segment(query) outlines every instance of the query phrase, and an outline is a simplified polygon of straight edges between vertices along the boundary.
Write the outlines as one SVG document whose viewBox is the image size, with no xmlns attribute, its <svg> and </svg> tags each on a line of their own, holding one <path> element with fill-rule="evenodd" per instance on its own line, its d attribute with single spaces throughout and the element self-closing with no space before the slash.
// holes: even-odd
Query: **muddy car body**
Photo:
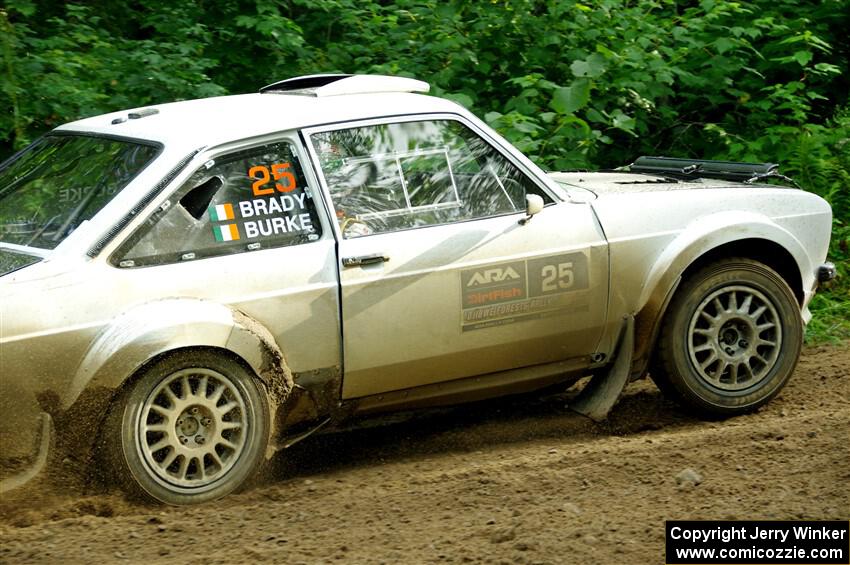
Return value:
<svg viewBox="0 0 850 565">
<path fill-rule="evenodd" d="M 574 382 L 585 374 L 599 375 L 575 407 L 594 418 L 603 418 L 628 380 L 651 374 L 663 388 L 697 410 L 725 415 L 753 409 L 777 393 L 795 366 L 811 296 L 832 271 L 825 262 L 832 213 L 824 200 L 798 189 L 748 182 L 762 173 L 746 166 L 739 182 L 721 166 L 705 162 L 664 165 L 654 172 L 546 173 L 465 109 L 447 100 L 422 95 L 428 84 L 396 77 L 325 75 L 289 79 L 254 94 L 181 102 L 93 117 L 59 127 L 6 164 L 0 175 L 0 251 L 5 274 L 0 279 L 0 387 L 4 413 L 0 450 L 7 460 L 26 461 L 34 441 L 44 462 L 53 426 L 64 456 L 87 462 L 101 456 L 130 487 L 168 503 L 198 502 L 224 495 L 240 485 L 270 454 L 322 427 L 370 412 L 473 400 Z M 104 170 L 84 164 L 96 156 Z"/>
</svg>

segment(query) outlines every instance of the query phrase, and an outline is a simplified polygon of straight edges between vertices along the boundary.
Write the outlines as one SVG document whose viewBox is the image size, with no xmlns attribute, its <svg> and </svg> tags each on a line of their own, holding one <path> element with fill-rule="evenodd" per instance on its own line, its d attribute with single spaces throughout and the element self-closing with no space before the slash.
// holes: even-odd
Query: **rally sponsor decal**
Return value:
<svg viewBox="0 0 850 565">
<path fill-rule="evenodd" d="M 483 267 L 479 269 L 468 270 L 462 271 L 461 276 L 463 304 L 464 308 L 475 306 L 494 304 L 527 298 L 526 280 L 527 281 L 525 261 L 517 261 L 500 265 Z"/>
<path fill-rule="evenodd" d="M 589 288 L 588 259 L 583 251 L 523 261 L 516 261 L 461 271 L 462 320 L 461 325 L 463 331 L 478 329 L 551 315 L 587 311 L 589 305 L 574 301 L 575 293 Z"/>
</svg>

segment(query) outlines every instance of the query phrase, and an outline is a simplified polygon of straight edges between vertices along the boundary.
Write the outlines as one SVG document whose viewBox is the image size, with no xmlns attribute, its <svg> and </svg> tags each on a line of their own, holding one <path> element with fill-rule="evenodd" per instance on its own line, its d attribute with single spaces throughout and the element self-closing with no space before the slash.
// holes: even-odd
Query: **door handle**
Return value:
<svg viewBox="0 0 850 565">
<path fill-rule="evenodd" d="M 342 260 L 342 266 L 348 268 L 348 267 L 363 266 L 373 264 L 381 263 L 389 261 L 389 257 L 382 253 L 373 254 L 354 257 L 344 257 Z"/>
</svg>

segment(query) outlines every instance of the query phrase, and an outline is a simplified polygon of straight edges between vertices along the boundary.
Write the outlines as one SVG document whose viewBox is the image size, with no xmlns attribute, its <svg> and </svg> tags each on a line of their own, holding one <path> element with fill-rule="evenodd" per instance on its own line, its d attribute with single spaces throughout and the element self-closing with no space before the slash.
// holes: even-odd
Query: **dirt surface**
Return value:
<svg viewBox="0 0 850 565">
<path fill-rule="evenodd" d="M 156 507 L 125 500 L 121 495 L 47 480 L 7 495 L 0 503 L 0 563 L 310 563 L 333 562 L 372 563 L 663 563 L 664 519 L 849 519 L 850 507 L 850 346 L 808 349 L 786 390 L 758 413 L 719 422 L 699 421 L 663 398 L 649 380 L 633 383 L 607 423 L 595 424 L 566 410 L 567 394 L 516 398 L 418 414 L 405 420 L 311 438 L 281 454 L 272 470 L 251 490 L 199 508 Z"/>
</svg>

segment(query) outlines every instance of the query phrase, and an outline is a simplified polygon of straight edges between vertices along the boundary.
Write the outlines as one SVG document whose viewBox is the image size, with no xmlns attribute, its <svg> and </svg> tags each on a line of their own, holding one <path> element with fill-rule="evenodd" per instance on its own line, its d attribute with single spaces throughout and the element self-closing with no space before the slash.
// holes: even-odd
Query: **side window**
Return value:
<svg viewBox="0 0 850 565">
<path fill-rule="evenodd" d="M 327 182 L 344 238 L 507 214 L 524 210 L 526 193 L 540 194 L 546 202 L 552 201 L 528 177 L 479 136 L 458 122 L 446 120 L 407 122 L 343 129 L 315 134 L 311 138 Z"/>
<path fill-rule="evenodd" d="M 169 263 L 296 244 L 319 239 L 321 229 L 310 189 L 306 185 L 300 162 L 291 144 L 283 142 L 218 157 L 202 166 L 122 247 L 119 265 L 124 266 L 138 266 Z"/>
</svg>

